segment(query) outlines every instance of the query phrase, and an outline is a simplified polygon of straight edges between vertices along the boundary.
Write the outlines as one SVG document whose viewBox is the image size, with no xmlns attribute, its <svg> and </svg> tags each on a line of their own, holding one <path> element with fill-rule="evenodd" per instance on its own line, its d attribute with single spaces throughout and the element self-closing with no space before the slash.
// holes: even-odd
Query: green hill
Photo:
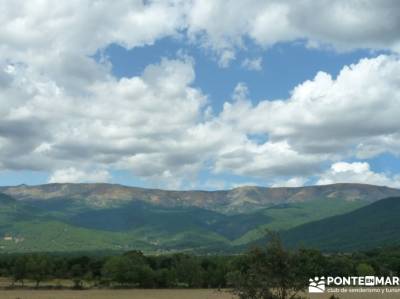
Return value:
<svg viewBox="0 0 400 299">
<path fill-rule="evenodd" d="M 399 219 L 400 211 L 400 197 L 394 197 L 381 200 L 369 205 L 348 213 L 305 224 L 289 230 L 282 235 L 286 243 L 291 246 L 303 246 L 319 248 L 326 251 L 348 251 L 400 244 L 400 223 Z"/>
<path fill-rule="evenodd" d="M 170 191 L 139 189 L 144 198 L 137 197 L 128 198 L 132 188 L 103 184 L 54 184 L 34 187 L 21 186 L 1 188 L 9 193 L 8 195 L 0 193 L 0 252 L 122 250 L 138 249 L 147 252 L 189 251 L 218 252 L 236 251 L 264 237 L 267 229 L 283 231 L 292 246 L 304 241 L 321 248 L 347 248 L 336 245 L 335 240 L 325 240 L 322 234 L 311 232 L 307 223 L 320 220 L 333 219 L 328 217 L 345 214 L 365 206 L 374 201 L 370 194 L 395 193 L 399 190 L 373 186 L 345 184 L 299 188 L 270 188 L 267 193 L 266 188 L 251 187 L 233 191 L 236 197 L 232 200 L 232 194 L 227 197 L 231 191 L 206 192 L 202 191 Z M 252 203 L 250 210 L 232 214 L 234 204 L 240 204 L 242 209 L 248 202 Z M 206 202 L 213 198 L 219 204 L 200 204 L 201 196 L 211 196 Z M 226 201 L 227 213 L 219 212 L 222 206 L 221 202 Z M 153 196 L 161 196 L 165 191 L 166 202 L 159 198 L 155 201 Z M 102 191 L 113 198 L 108 201 Z M 366 214 L 368 221 L 375 218 Z M 312 239 L 310 234 L 316 237 L 320 235 L 319 239 Z M 269 197 L 264 200 L 261 194 Z"/>
<path fill-rule="evenodd" d="M 270 230 L 280 231 L 289 229 L 300 225 L 306 223 L 326 218 L 331 216 L 343 214 L 366 205 L 366 203 L 359 201 L 350 201 L 338 199 L 333 200 L 321 199 L 317 199 L 309 201 L 297 203 L 293 203 L 278 205 L 260 211 L 261 214 L 265 215 L 265 223 L 257 228 L 250 230 L 239 238 L 233 242 L 236 245 L 242 245 L 264 237 L 267 229 Z"/>
<path fill-rule="evenodd" d="M 66 199 L 39 201 L 17 201 L 3 194 L 4 202 L 0 200 L 0 250 L 9 252 L 25 251 L 79 251 L 102 250 L 125 250 L 138 249 L 148 252 L 185 250 L 218 251 L 232 250 L 236 245 L 246 244 L 264 236 L 266 228 L 275 229 L 286 229 L 310 221 L 341 213 L 357 208 L 362 203 L 336 200 L 329 203 L 323 200 L 280 205 L 249 214 L 226 215 L 216 212 L 194 207 L 164 207 L 137 201 L 129 202 L 114 208 L 92 208 L 79 201 L 73 201 Z"/>
</svg>

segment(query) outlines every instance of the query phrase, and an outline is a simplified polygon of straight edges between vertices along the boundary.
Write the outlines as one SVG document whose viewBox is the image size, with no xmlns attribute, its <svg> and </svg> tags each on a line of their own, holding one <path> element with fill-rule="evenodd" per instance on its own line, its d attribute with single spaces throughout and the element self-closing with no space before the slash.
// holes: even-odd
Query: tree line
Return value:
<svg viewBox="0 0 400 299">
<path fill-rule="evenodd" d="M 146 256 L 141 251 L 130 251 L 119 255 L 107 256 L 85 255 L 81 256 L 38 253 L 30 254 L 0 255 L 0 276 L 10 278 L 10 287 L 23 287 L 27 280 L 35 282 L 35 286 L 39 288 L 43 282 L 53 279 L 71 280 L 74 284 L 74 288 L 82 288 L 84 281 L 89 283 L 94 287 L 127 287 L 150 288 L 219 288 L 226 287 L 226 276 L 230 264 L 234 257 L 228 256 L 202 256 L 180 253 L 170 255 Z"/>
<path fill-rule="evenodd" d="M 296 294 L 305 289 L 311 276 L 328 276 L 377 275 L 381 276 L 400 275 L 400 247 L 374 249 L 369 251 L 348 254 L 340 253 L 328 254 L 312 249 L 286 250 L 278 238 L 272 238 L 266 247 L 260 248 L 254 248 L 243 254 L 234 256 L 226 256 L 214 255 L 203 256 L 181 253 L 166 255 L 145 255 L 139 251 L 130 251 L 122 254 L 109 256 L 36 254 L 0 255 L 0 276 L 10 278 L 10 287 L 24 287 L 26 280 L 33 281 L 36 288 L 44 287 L 44 282 L 54 279 L 70 280 L 75 288 L 82 288 L 88 285 L 92 287 L 151 288 L 231 288 L 241 298 L 296 298 Z"/>
</svg>

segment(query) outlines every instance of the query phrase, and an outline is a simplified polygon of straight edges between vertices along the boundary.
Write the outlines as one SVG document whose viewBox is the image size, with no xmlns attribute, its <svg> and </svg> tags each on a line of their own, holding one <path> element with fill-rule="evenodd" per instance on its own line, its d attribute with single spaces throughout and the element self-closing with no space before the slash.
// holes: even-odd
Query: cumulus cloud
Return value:
<svg viewBox="0 0 400 299">
<path fill-rule="evenodd" d="M 191 60 L 162 60 L 159 64 L 148 66 L 140 77 L 125 78 L 118 80 L 113 78 L 88 85 L 84 95 L 72 96 L 66 93 L 49 78 L 36 73 L 25 66 L 6 66 L 13 69 L 10 75 L 11 90 L 19 90 L 14 95 L 13 102 L 8 95 L 9 89 L 0 89 L 0 103 L 6 108 L 1 111 L 0 132 L 2 146 L 0 152 L 2 167 L 9 169 L 28 168 L 46 170 L 56 168 L 64 168 L 69 164 L 82 166 L 99 165 L 115 165 L 120 168 L 128 168 L 139 176 L 164 175 L 171 171 L 170 177 L 181 168 L 198 163 L 198 156 L 192 154 L 197 144 L 191 142 L 194 133 L 189 130 L 202 120 L 202 108 L 206 102 L 206 97 L 198 90 L 189 86 L 195 77 Z M 13 104 L 7 107 L 8 101 Z"/>
<path fill-rule="evenodd" d="M 398 188 L 400 187 L 400 176 L 381 173 L 376 173 L 370 169 L 370 165 L 366 162 L 356 162 L 352 163 L 342 162 L 337 162 L 332 165 L 330 169 L 323 173 L 317 182 L 317 184 L 322 185 L 336 183 L 363 183 L 376 185 L 393 187 Z"/>
<path fill-rule="evenodd" d="M 246 38 L 261 47 L 268 47 L 280 42 L 299 40 L 306 40 L 309 46 L 327 46 L 340 50 L 363 48 L 400 52 L 400 38 L 398 34 L 400 27 L 399 2 L 394 0 L 370 1 L 319 1 L 303 0 L 294 2 L 289 0 L 248 1 L 198 0 L 188 1 L 172 0 L 160 1 L 124 0 L 113 3 L 87 0 L 77 1 L 30 1 L 16 0 L 0 2 L 2 28 L 0 32 L 0 57 L 8 57 L 12 54 L 13 59 L 30 63 L 42 68 L 61 80 L 73 81 L 74 75 L 81 79 L 96 78 L 100 73 L 93 72 L 96 68 L 85 55 L 90 55 L 112 43 L 116 43 L 128 48 L 152 44 L 159 39 L 168 36 L 180 36 L 215 53 L 221 66 L 227 66 L 236 56 L 236 51 L 246 49 Z M 70 76 L 68 80 L 64 77 L 68 69 Z M 51 68 L 46 62 L 52 60 Z M 79 80 L 68 84 L 78 84 Z M 77 63 L 71 64 L 74 59 Z"/>
<path fill-rule="evenodd" d="M 357 153 L 365 157 L 370 157 L 386 151 L 397 151 L 398 145 L 394 137 L 400 133 L 397 118 L 400 112 L 400 83 L 399 79 L 400 69 L 400 59 L 396 56 L 381 56 L 371 59 L 362 59 L 359 63 L 344 67 L 336 79 L 327 73 L 319 72 L 313 80 L 306 81 L 294 88 L 290 99 L 273 101 L 262 101 L 255 105 L 248 101 L 241 101 L 226 104 L 220 118 L 243 132 L 251 133 L 266 134 L 271 142 L 287 141 L 291 149 L 299 153 L 318 155 L 343 155 Z M 379 144 L 379 150 L 376 141 L 385 141 Z"/>
<path fill-rule="evenodd" d="M 250 101 L 247 86 L 242 83 L 238 84 L 233 93 L 231 102 L 225 102 L 222 113 L 215 115 L 208 115 L 207 97 L 199 90 L 191 86 L 195 76 L 192 59 L 186 58 L 170 60 L 163 59 L 157 64 L 147 66 L 140 77 L 116 79 L 110 76 L 101 81 L 95 81 L 87 86 L 83 95 L 71 95 L 49 77 L 24 64 L 14 64 L 3 65 L 3 86 L 0 90 L 1 119 L 0 124 L 0 160 L 2 169 L 25 169 L 53 171 L 52 182 L 57 171 L 73 168 L 78 173 L 88 174 L 87 169 L 119 169 L 128 170 L 139 177 L 159 182 L 167 182 L 168 186 L 175 188 L 196 180 L 197 173 L 205 169 L 218 174 L 227 173 L 264 179 L 290 186 L 300 185 L 304 181 L 297 179 L 321 173 L 324 163 L 359 155 L 371 157 L 384 152 L 398 153 L 398 144 L 395 138 L 399 133 L 396 117 L 400 112 L 399 85 L 400 61 L 396 56 L 380 56 L 376 58 L 361 60 L 358 64 L 344 67 L 336 79 L 321 71 L 313 80 L 304 82 L 294 89 L 290 98 L 276 101 L 262 101 L 255 105 Z M 286 182 L 277 177 L 296 177 Z M 253 138 L 254 134 L 263 138 Z"/>
<path fill-rule="evenodd" d="M 323 72 L 318 73 L 315 78 L 298 85 L 288 99 L 252 103 L 246 86 L 240 83 L 220 114 L 212 114 L 207 98 L 193 83 L 195 78 L 194 63 L 190 58 L 160 59 L 159 63 L 147 66 L 139 76 L 117 79 L 111 75 L 111 65 L 106 58 L 96 61 L 94 55 L 113 43 L 129 48 L 151 45 L 161 38 L 173 36 L 210 50 L 224 67 L 237 57 L 237 51 L 246 51 L 246 39 L 261 47 L 268 47 L 276 43 L 303 39 L 311 46 L 328 46 L 340 50 L 360 48 L 399 50 L 399 3 L 395 1 L 377 1 L 373 3 L 360 1 L 330 1 L 328 6 L 312 1 L 236 1 L 194 0 L 189 2 L 171 1 L 119 1 L 111 4 L 103 1 L 0 1 L 0 58 L 0 169 L 28 169 L 52 172 L 50 181 L 73 181 L 108 180 L 111 170 L 128 170 L 138 177 L 167 183 L 175 188 L 196 180 L 198 173 L 205 170 L 215 173 L 230 173 L 276 181 L 276 177 L 296 177 L 285 184 L 298 185 L 305 176 L 323 172 L 322 165 L 351 157 L 370 158 L 385 152 L 398 154 L 400 150 L 400 133 L 397 118 L 400 112 L 400 62 L 397 56 L 385 55 L 344 67 L 336 79 Z M 242 61 L 245 68 L 259 69 L 262 59 Z"/>
<path fill-rule="evenodd" d="M 192 5 L 187 7 L 187 25 L 189 36 L 203 45 L 215 51 L 225 63 L 229 62 L 226 57 L 234 58 L 236 51 L 245 48 L 245 40 L 249 39 L 257 45 L 264 48 L 280 42 L 299 40 L 305 40 L 309 47 L 327 47 L 342 51 L 363 48 L 378 50 L 391 50 L 395 52 L 400 52 L 400 38 L 399 34 L 400 24 L 399 2 L 394 0 L 372 1 L 320 1 L 302 0 L 298 1 L 282 0 L 273 0 L 265 1 L 253 0 L 244 2 L 235 0 L 226 1 L 222 0 L 194 0 Z"/>
<path fill-rule="evenodd" d="M 51 175 L 49 179 L 49 183 L 93 183 L 108 182 L 111 178 L 110 174 L 105 170 L 99 170 L 92 172 L 86 172 L 82 170 L 79 170 L 73 167 L 57 170 Z"/>
<path fill-rule="evenodd" d="M 323 160 L 316 155 L 308 155 L 297 152 L 291 148 L 287 142 L 266 142 L 260 145 L 248 140 L 246 142 L 239 144 L 235 147 L 230 147 L 223 151 L 216 157 L 215 170 L 217 172 L 229 171 L 238 175 L 243 175 L 270 179 L 274 177 L 296 175 L 308 175 L 318 171 L 320 164 Z"/>
<path fill-rule="evenodd" d="M 302 187 L 307 182 L 307 178 L 301 177 L 293 177 L 287 180 L 278 180 L 274 182 L 271 186 L 272 187 Z"/>
<path fill-rule="evenodd" d="M 400 59 L 396 56 L 381 56 L 371 59 L 362 59 L 359 63 L 344 67 L 336 79 L 324 72 L 319 72 L 313 80 L 306 81 L 294 88 L 290 97 L 284 100 L 268 101 L 261 101 L 255 105 L 248 99 L 246 86 L 238 85 L 234 94 L 235 101 L 225 103 L 223 111 L 218 117 L 221 122 L 248 137 L 246 141 L 237 148 L 220 154 L 216 162 L 216 169 L 221 172 L 228 169 L 236 174 L 270 178 L 274 176 L 288 176 L 303 177 L 321 172 L 324 162 L 350 158 L 371 158 L 386 152 L 399 154 L 398 137 L 400 133 L 397 118 L 400 112 L 400 83 L 399 79 L 400 69 Z M 254 142 L 249 137 L 253 134 L 263 136 L 266 141 L 262 143 Z M 284 180 L 278 182 L 284 184 Z"/>
<path fill-rule="evenodd" d="M 124 0 L 113 3 L 87 0 L 77 1 L 60 1 L 56 3 L 50 0 L 38 1 L 29 1 L 18 0 L 10 2 L 1 1 L 2 21 L 1 37 L 2 41 L 1 51 L 16 50 L 15 56 L 23 58 L 29 55 L 29 50 L 39 51 L 58 50 L 64 49 L 68 52 L 81 53 L 92 53 L 112 43 L 118 43 L 129 48 L 151 44 L 157 39 L 166 36 L 176 34 L 183 24 L 182 11 L 183 7 L 176 1 L 158 1 Z M 23 45 L 30 46 L 24 49 Z"/>
</svg>

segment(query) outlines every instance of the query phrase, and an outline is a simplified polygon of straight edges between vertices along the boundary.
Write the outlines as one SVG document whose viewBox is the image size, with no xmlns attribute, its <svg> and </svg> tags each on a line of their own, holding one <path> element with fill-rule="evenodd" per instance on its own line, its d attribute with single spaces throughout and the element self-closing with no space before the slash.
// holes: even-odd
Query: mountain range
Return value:
<svg viewBox="0 0 400 299">
<path fill-rule="evenodd" d="M 383 225 L 376 217 L 388 219 L 384 226 L 387 230 L 395 228 L 394 217 L 386 217 L 393 214 L 395 210 L 390 204 L 381 204 L 381 199 L 389 198 L 397 204 L 395 197 L 400 197 L 400 190 L 384 187 L 359 184 L 340 184 L 291 188 L 270 188 L 250 186 L 221 191 L 173 191 L 140 188 L 109 184 L 46 184 L 48 185 L 0 187 L 0 251 L 7 252 L 52 251 L 83 251 L 126 250 L 137 249 L 152 253 L 180 251 L 215 252 L 235 252 L 263 239 L 267 229 L 280 231 L 286 243 L 294 247 L 299 244 L 316 247 L 325 250 L 351 250 L 378 245 L 382 242 L 396 243 L 399 238 L 368 240 L 367 223 L 369 231 L 379 231 L 374 225 Z M 362 230 L 364 234 L 365 241 L 355 238 Z M 353 237 L 349 237 L 348 228 L 354 223 L 356 224 L 351 231 Z M 380 216 L 373 214 L 378 204 Z M 394 211 L 385 211 L 391 207 Z M 386 233 L 393 238 L 393 233 Z"/>
</svg>

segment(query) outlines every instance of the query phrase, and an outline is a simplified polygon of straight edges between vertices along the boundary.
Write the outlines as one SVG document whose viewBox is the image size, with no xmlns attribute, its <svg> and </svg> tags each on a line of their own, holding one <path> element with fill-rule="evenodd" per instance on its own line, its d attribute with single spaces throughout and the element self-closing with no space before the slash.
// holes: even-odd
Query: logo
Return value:
<svg viewBox="0 0 400 299">
<path fill-rule="evenodd" d="M 365 286 L 375 286 L 375 276 L 365 276 Z"/>
<path fill-rule="evenodd" d="M 325 277 L 315 277 L 309 279 L 309 289 L 308 287 L 309 293 L 324 293 L 325 291 Z"/>
<path fill-rule="evenodd" d="M 327 292 L 330 293 L 340 292 L 344 293 L 349 292 L 382 292 L 380 293 L 396 292 L 400 293 L 400 277 L 396 276 L 383 277 L 373 276 L 354 276 L 342 277 L 338 276 L 334 277 L 330 276 L 323 276 L 319 277 L 318 276 L 309 279 L 309 284 L 308 289 L 309 293 L 323 293 Z M 370 288 L 365 290 L 365 287 Z"/>
</svg>

